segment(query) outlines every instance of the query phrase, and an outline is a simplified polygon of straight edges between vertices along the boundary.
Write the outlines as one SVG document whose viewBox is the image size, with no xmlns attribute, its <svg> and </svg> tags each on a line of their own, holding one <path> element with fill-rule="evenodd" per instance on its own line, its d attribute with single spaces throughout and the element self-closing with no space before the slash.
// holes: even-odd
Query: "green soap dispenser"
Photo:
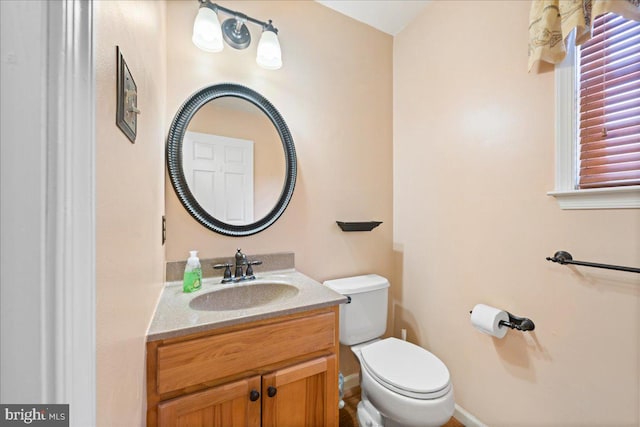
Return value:
<svg viewBox="0 0 640 427">
<path fill-rule="evenodd" d="M 197 255 L 199 251 L 190 251 L 190 256 L 187 261 L 184 273 L 183 284 L 183 291 L 187 293 L 196 291 L 200 289 L 202 284 L 202 271 L 200 262 Z"/>
</svg>

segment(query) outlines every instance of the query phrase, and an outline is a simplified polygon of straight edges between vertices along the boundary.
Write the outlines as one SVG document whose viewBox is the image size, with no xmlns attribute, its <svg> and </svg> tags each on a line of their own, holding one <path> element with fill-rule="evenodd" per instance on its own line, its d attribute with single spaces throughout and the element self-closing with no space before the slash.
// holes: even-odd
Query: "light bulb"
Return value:
<svg viewBox="0 0 640 427">
<path fill-rule="evenodd" d="M 258 45 L 256 62 L 263 68 L 272 70 L 276 70 L 282 67 L 281 49 L 277 35 L 274 31 L 268 30 L 264 30 Z"/>
<path fill-rule="evenodd" d="M 195 45 L 202 50 L 209 52 L 219 52 L 223 50 L 223 42 L 221 28 L 216 12 L 205 6 L 199 8 L 199 10 L 194 23 L 192 40 Z"/>
</svg>

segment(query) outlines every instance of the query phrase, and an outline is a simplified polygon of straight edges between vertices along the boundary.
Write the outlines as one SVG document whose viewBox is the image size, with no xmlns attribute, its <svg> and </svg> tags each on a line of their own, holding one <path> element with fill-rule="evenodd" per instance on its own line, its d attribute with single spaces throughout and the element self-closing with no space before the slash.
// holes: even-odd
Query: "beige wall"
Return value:
<svg viewBox="0 0 640 427">
<path fill-rule="evenodd" d="M 640 210 L 563 211 L 546 192 L 554 188 L 554 77 L 552 66 L 527 74 L 527 23 L 530 1 L 473 2 L 430 2 L 422 15 L 394 39 L 394 245 L 397 279 L 393 286 L 395 331 L 407 326 L 410 338 L 434 352 L 448 365 L 454 382 L 457 403 L 490 426 L 639 426 L 640 284 L 637 274 L 561 266 L 544 261 L 558 249 L 569 250 L 576 259 L 635 266 L 640 258 Z M 494 339 L 471 328 L 468 311 L 477 303 L 490 304 L 533 319 L 537 325 L 534 333 L 509 332 L 503 340 Z"/>
<path fill-rule="evenodd" d="M 201 257 L 232 256 L 238 247 L 248 254 L 290 251 L 295 253 L 296 269 L 319 280 L 374 272 L 390 278 L 392 271 L 392 37 L 311 1 L 226 1 L 224 6 L 263 20 L 272 19 L 279 32 L 284 66 L 276 72 L 257 67 L 255 56 L 260 33 L 256 25 L 248 25 L 254 41 L 246 51 L 236 51 L 226 46 L 222 53 L 212 54 L 198 50 L 191 41 L 192 24 L 197 11 L 192 1 L 169 1 L 167 31 L 167 123 L 171 122 L 177 109 L 187 97 L 200 88 L 216 83 L 231 82 L 248 86 L 269 99 L 286 121 L 295 143 L 298 163 L 298 177 L 292 200 L 281 218 L 271 227 L 256 235 L 239 238 L 228 237 L 209 231 L 193 220 L 179 202 L 170 183 L 166 182 L 167 243 L 166 253 L 167 261 L 184 260 L 191 249 L 199 249 Z M 381 220 L 383 224 L 371 232 L 343 233 L 336 224 L 335 220 L 350 221 Z M 347 374 L 357 371 L 358 366 L 349 349 L 342 349 L 341 368 Z"/>
<path fill-rule="evenodd" d="M 146 399 L 144 385 L 145 335 L 163 282 L 164 249 L 161 243 L 161 217 L 164 211 L 164 144 L 166 124 L 165 24 L 166 4 L 161 1 L 95 1 L 94 5 L 96 82 L 96 162 L 97 296 L 97 418 L 99 426 L 131 426 L 143 424 Z M 142 113 L 139 117 L 136 143 L 132 144 L 115 124 L 116 108 L 116 45 L 120 46 L 138 88 L 138 106 Z"/>
<path fill-rule="evenodd" d="M 191 1 L 169 1 L 168 5 L 167 44 L 167 123 L 171 122 L 176 110 L 187 97 L 200 88 L 216 83 L 231 82 L 248 86 L 268 98 L 285 119 L 294 139 L 298 162 L 298 179 L 291 203 L 280 219 L 268 229 L 256 235 L 238 238 L 228 237 L 209 231 L 193 220 L 179 202 L 170 183 L 166 182 L 167 240 L 167 261 L 184 260 L 190 249 L 198 249 L 202 257 L 233 256 L 237 247 L 249 254 L 288 251 L 295 252 L 297 269 L 318 280 L 371 272 L 386 275 L 391 274 L 392 198 L 392 38 L 363 24 L 358 23 L 314 2 L 308 1 L 227 1 L 224 6 L 263 20 L 272 19 L 279 30 L 284 66 L 278 71 L 263 70 L 254 62 L 260 27 L 249 25 L 254 41 L 246 51 L 236 51 L 227 46 L 223 52 L 215 54 L 199 51 L 191 41 L 191 30 L 198 7 Z M 371 232 L 343 233 L 336 224 L 336 220 L 380 220 L 385 223 Z"/>
</svg>

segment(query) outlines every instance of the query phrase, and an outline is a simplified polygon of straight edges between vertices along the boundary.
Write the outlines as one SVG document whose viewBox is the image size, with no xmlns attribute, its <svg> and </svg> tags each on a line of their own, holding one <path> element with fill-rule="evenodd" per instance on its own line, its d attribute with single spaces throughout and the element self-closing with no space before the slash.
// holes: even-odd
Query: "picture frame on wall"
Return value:
<svg viewBox="0 0 640 427">
<path fill-rule="evenodd" d="M 135 142 L 137 131 L 137 116 L 140 112 L 137 108 L 137 87 L 132 75 L 119 47 L 120 46 L 116 46 L 117 66 L 117 101 L 116 124 L 133 144 Z"/>
</svg>

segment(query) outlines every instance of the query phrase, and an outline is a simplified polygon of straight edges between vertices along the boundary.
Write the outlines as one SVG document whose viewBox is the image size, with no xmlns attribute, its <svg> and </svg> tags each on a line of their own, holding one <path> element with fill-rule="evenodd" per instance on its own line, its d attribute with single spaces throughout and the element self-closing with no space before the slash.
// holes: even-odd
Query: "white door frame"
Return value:
<svg viewBox="0 0 640 427">
<path fill-rule="evenodd" d="M 48 328 L 53 341 L 44 350 L 49 351 L 53 362 L 48 377 L 55 385 L 51 399 L 57 403 L 70 403 L 70 426 L 96 426 L 96 345 L 95 316 L 96 310 L 95 165 L 95 89 L 93 23 L 93 0 L 64 0 L 47 3 L 48 13 L 48 84 L 47 103 L 48 121 L 47 144 L 48 150 L 47 221 L 46 278 L 55 295 L 45 307 L 52 314 L 53 326 Z"/>
<path fill-rule="evenodd" d="M 70 403 L 70 426 L 96 426 L 96 347 L 95 318 L 96 308 L 95 243 L 95 95 L 93 21 L 93 0 L 64 0 L 48 3 L 48 91 L 47 95 L 48 127 L 47 144 L 48 148 L 47 223 L 47 280 L 55 295 L 46 308 L 53 314 L 53 328 L 49 328 L 53 341 L 48 349 L 54 362 L 48 375 L 55 385 L 51 398 L 58 403 Z"/>
<path fill-rule="evenodd" d="M 2 379 L 3 403 L 44 404 L 65 403 L 70 405 L 70 426 L 96 426 L 96 343 L 95 322 L 96 304 L 95 243 L 95 95 L 93 21 L 93 0 L 26 1 L 2 2 L 12 25 L 3 26 L 3 34 L 7 35 L 2 51 L 3 87 L 12 89 L 3 94 L 3 153 L 7 154 L 1 185 L 3 200 L 2 211 L 12 222 L 3 221 L 3 246 L 1 287 L 3 294 L 3 318 L 11 326 L 3 328 L 2 371 L 11 374 Z M 19 368 L 30 367 L 29 378 L 21 377 Z M 39 30 L 26 36 L 32 27 Z M 29 209 L 21 215 L 20 209 Z"/>
</svg>

